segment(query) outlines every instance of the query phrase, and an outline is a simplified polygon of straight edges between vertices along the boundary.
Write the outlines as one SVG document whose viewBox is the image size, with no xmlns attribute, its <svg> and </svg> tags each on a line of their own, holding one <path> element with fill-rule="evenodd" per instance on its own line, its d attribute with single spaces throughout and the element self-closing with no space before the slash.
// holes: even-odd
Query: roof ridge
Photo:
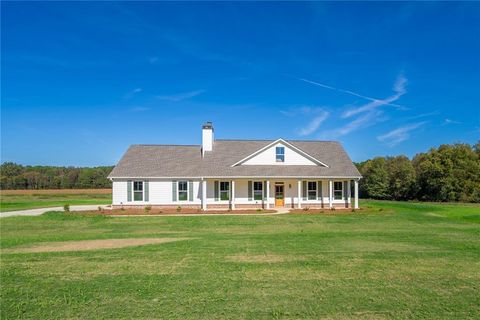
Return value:
<svg viewBox="0 0 480 320">
<path fill-rule="evenodd" d="M 259 141 L 271 141 L 271 142 L 279 140 L 280 139 L 215 139 L 215 141 Z M 339 143 L 339 141 L 333 140 L 303 140 L 287 139 L 283 139 L 283 138 L 281 139 L 285 141 L 298 142 L 326 142 Z"/>
<path fill-rule="evenodd" d="M 185 144 L 133 144 L 130 146 L 172 146 L 189 147 L 201 147 L 201 145 Z"/>
</svg>

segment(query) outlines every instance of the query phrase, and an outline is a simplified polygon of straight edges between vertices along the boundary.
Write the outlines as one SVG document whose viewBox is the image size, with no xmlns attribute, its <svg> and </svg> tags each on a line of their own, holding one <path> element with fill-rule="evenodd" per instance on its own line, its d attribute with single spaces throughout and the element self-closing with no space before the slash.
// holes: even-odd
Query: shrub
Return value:
<svg viewBox="0 0 480 320">
<path fill-rule="evenodd" d="M 122 206 L 120 210 L 123 211 L 125 211 L 124 207 Z"/>
<path fill-rule="evenodd" d="M 102 210 L 101 206 L 98 206 L 98 211 L 101 212 Z"/>
<path fill-rule="evenodd" d="M 70 212 L 70 205 L 69 204 L 65 204 L 64 207 L 64 211 L 66 212 Z"/>
<path fill-rule="evenodd" d="M 308 211 L 311 209 L 309 207 L 305 207 L 304 206 L 303 211 Z"/>
<path fill-rule="evenodd" d="M 331 211 L 335 211 L 337 209 L 333 206 L 332 205 Z"/>
<path fill-rule="evenodd" d="M 264 211 L 260 208 L 255 210 L 257 211 L 255 212 L 260 212 Z"/>
<path fill-rule="evenodd" d="M 147 213 L 149 213 L 151 210 L 151 206 L 145 206 L 144 208 L 144 212 Z"/>
<path fill-rule="evenodd" d="M 177 212 L 181 212 L 182 208 L 181 206 L 178 206 L 176 209 Z"/>
<path fill-rule="evenodd" d="M 350 210 L 352 211 L 350 212 L 356 212 L 355 208 L 354 208 Z"/>
</svg>

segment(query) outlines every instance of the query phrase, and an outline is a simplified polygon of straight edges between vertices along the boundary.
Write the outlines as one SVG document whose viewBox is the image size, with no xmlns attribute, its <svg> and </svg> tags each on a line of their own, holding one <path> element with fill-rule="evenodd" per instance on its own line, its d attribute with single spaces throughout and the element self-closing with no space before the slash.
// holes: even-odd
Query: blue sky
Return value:
<svg viewBox="0 0 480 320">
<path fill-rule="evenodd" d="M 201 139 L 200 130 L 203 121 L 213 121 L 217 138 L 337 140 L 342 142 L 354 161 L 361 161 L 375 156 L 404 154 L 411 156 L 443 143 L 465 142 L 474 144 L 480 137 L 480 4 L 472 2 L 460 3 L 355 3 L 341 2 L 263 3 L 83 2 L 1 2 L 1 160 L 27 164 L 88 166 L 115 164 L 130 144 L 199 144 Z"/>
</svg>

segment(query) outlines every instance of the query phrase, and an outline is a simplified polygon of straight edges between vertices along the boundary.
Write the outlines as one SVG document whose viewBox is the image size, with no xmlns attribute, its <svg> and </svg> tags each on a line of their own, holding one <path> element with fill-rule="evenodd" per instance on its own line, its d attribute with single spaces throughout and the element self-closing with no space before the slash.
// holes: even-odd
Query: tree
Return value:
<svg viewBox="0 0 480 320">
<path fill-rule="evenodd" d="M 387 199 L 391 198 L 388 191 L 388 183 L 389 179 L 387 169 L 387 164 L 385 158 L 381 157 L 377 157 L 367 161 L 363 164 L 361 173 L 364 177 L 360 182 L 362 193 L 362 197 L 368 197 L 376 199 Z"/>
<path fill-rule="evenodd" d="M 398 157 L 388 158 L 387 161 L 387 169 L 389 177 L 389 193 L 392 199 L 399 200 L 406 200 L 411 199 L 414 195 L 414 189 L 416 181 L 416 175 L 415 170 L 410 160 L 405 156 L 396 156 Z"/>
<path fill-rule="evenodd" d="M 111 187 L 111 181 L 107 179 L 108 174 L 110 173 L 113 167 L 109 166 L 89 168 L 62 167 L 44 166 L 24 166 L 10 162 L 5 162 L 0 167 L 0 185 L 1 189 L 42 189 L 65 188 L 107 188 Z"/>
</svg>

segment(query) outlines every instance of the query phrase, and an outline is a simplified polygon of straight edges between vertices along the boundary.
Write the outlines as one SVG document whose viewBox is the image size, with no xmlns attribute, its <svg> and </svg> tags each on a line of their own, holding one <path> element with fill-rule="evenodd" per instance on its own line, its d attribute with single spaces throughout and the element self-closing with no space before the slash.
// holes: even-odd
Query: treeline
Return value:
<svg viewBox="0 0 480 320">
<path fill-rule="evenodd" d="M 113 166 L 105 166 L 88 168 L 44 166 L 24 166 L 10 162 L 5 162 L 0 167 L 0 187 L 2 190 L 9 189 L 61 189 L 84 188 L 110 188 L 112 183 L 106 178 L 113 168 Z"/>
<path fill-rule="evenodd" d="M 480 142 L 473 146 L 466 144 L 442 145 L 438 148 L 432 148 L 428 152 L 418 154 L 411 160 L 405 156 L 387 157 L 378 157 L 356 164 L 363 177 L 359 184 L 360 197 L 378 199 L 403 200 L 479 202 L 480 202 Z"/>
</svg>

